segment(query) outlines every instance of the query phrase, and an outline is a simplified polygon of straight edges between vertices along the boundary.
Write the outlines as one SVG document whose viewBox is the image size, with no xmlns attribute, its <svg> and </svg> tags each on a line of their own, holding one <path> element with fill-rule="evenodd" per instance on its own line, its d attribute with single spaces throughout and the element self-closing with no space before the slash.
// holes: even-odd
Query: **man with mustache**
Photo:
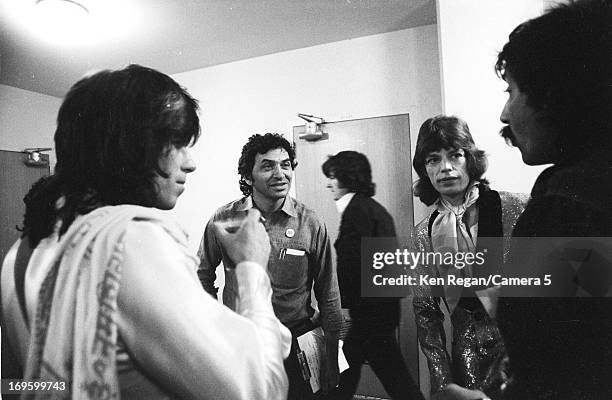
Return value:
<svg viewBox="0 0 612 400">
<path fill-rule="evenodd" d="M 318 303 L 325 340 L 326 359 L 321 366 L 321 385 L 324 393 L 336 387 L 339 377 L 337 360 L 338 334 L 342 320 L 336 271 L 333 263 L 329 236 L 325 225 L 314 212 L 288 195 L 294 170 L 297 165 L 295 148 L 279 134 L 268 133 L 264 135 L 253 135 L 243 147 L 238 167 L 240 187 L 244 197 L 223 206 L 216 211 L 207 226 L 198 253 L 201 260 L 198 274 L 205 290 L 216 297 L 217 289 L 213 286 L 216 276 L 215 269 L 222 260 L 226 270 L 225 286 L 223 292 L 223 302 L 232 309 L 236 308 L 238 288 L 232 262 L 227 256 L 213 229 L 215 221 L 238 220 L 244 218 L 249 209 L 256 208 L 263 215 L 271 246 L 268 269 L 273 291 L 272 303 L 278 319 L 291 330 L 293 337 L 291 353 L 285 364 L 289 380 L 289 400 L 312 398 L 309 382 L 305 381 L 298 363 L 296 338 L 314 327 L 314 310 L 311 305 L 311 292 L 313 288 Z"/>
<path fill-rule="evenodd" d="M 612 399 L 612 344 L 612 302 L 610 298 L 610 261 L 589 264 L 589 269 L 581 267 L 574 272 L 566 261 L 572 257 L 572 248 L 554 245 L 563 257 L 547 264 L 533 261 L 546 252 L 538 238 L 562 238 L 599 237 L 594 242 L 607 243 L 608 251 L 612 229 L 612 24 L 612 2 L 608 0 L 580 0 L 567 4 L 557 5 L 543 15 L 519 25 L 510 35 L 496 62 L 496 71 L 508 84 L 508 99 L 500 118 L 506 125 L 501 135 L 520 149 L 524 163 L 531 165 L 554 164 L 539 176 L 531 192 L 531 200 L 515 226 L 511 251 L 512 268 L 519 269 L 526 266 L 533 273 L 546 271 L 554 283 L 571 290 L 551 292 L 552 297 L 518 298 L 507 297 L 500 300 L 497 318 L 509 356 L 513 377 L 505 392 L 504 399 Z"/>
</svg>

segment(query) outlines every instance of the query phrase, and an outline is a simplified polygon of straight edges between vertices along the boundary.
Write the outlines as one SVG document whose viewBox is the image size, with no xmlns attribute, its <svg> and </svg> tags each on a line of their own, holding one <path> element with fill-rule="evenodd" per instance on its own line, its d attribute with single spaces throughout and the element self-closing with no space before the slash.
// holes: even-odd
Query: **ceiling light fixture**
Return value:
<svg viewBox="0 0 612 400">
<path fill-rule="evenodd" d="M 89 9 L 81 3 L 75 0 L 36 0 L 35 4 L 36 8 L 34 17 L 38 20 L 36 25 L 39 31 L 45 39 L 55 43 L 67 45 L 81 42 L 83 38 L 88 36 L 89 27 L 88 23 Z"/>
<path fill-rule="evenodd" d="M 74 16 L 81 16 L 89 14 L 89 10 L 82 4 L 77 1 L 73 0 L 36 0 L 36 5 L 40 8 L 44 8 L 44 12 L 48 12 L 52 15 L 49 16 L 60 16 L 63 18 Z"/>
<path fill-rule="evenodd" d="M 58 51 L 76 49 L 95 52 L 105 48 L 113 48 L 119 43 L 123 43 L 127 40 L 146 39 L 144 27 L 146 19 L 153 14 L 141 5 L 142 1 L 108 0 L 99 1 L 89 0 L 0 0 L 0 9 L 1 19 L 9 24 L 12 31 L 24 36 L 24 42 L 46 51 Z"/>
</svg>

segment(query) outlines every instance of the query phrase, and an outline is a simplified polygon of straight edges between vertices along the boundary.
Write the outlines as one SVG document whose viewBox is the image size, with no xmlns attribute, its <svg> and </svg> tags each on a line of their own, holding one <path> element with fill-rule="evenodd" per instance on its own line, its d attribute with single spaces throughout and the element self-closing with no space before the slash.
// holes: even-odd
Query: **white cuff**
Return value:
<svg viewBox="0 0 612 400">
<path fill-rule="evenodd" d="M 263 308 L 271 308 L 271 301 L 272 291 L 270 281 L 266 270 L 258 263 L 250 261 L 243 261 L 238 264 L 235 269 L 238 286 L 238 302 L 239 306 L 237 310 L 241 315 L 248 310 Z"/>
</svg>

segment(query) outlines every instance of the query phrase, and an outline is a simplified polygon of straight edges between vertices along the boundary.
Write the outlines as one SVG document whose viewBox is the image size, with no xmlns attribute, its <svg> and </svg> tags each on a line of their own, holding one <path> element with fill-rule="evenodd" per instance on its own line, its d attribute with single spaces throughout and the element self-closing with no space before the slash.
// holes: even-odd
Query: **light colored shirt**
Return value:
<svg viewBox="0 0 612 400">
<path fill-rule="evenodd" d="M 339 213 L 339 214 L 343 215 L 342 214 L 354 196 L 356 192 L 349 192 L 344 195 L 339 199 L 334 202 Z"/>
<path fill-rule="evenodd" d="M 327 332 L 335 332 L 340 329 L 342 322 L 339 292 L 335 265 L 332 261 L 331 246 L 326 226 L 315 213 L 293 198 L 287 197 L 282 207 L 268 217 L 264 224 L 270 238 L 271 250 L 268 265 L 268 269 L 273 291 L 272 303 L 276 314 L 280 321 L 290 328 L 304 319 L 311 318 L 314 313 L 311 303 L 311 291 L 313 287 L 320 312 L 323 329 Z M 212 225 L 215 221 L 234 220 L 242 220 L 253 205 L 251 197 L 245 197 L 220 207 L 207 224 L 198 253 L 201 261 L 198 274 L 205 290 L 215 296 L 217 290 L 214 286 L 217 266 L 222 262 L 226 268 L 223 302 L 233 310 L 237 307 L 236 279 L 232 262 L 226 255 L 217 240 Z"/>
<path fill-rule="evenodd" d="M 286 394 L 287 382 L 283 362 L 289 351 L 291 340 L 290 333 L 274 315 L 271 303 L 272 290 L 265 269 L 256 263 L 242 262 L 236 266 L 237 292 L 241 302 L 235 313 L 220 304 L 202 290 L 196 274 L 197 258 L 190 254 L 185 243 L 179 243 L 172 239 L 162 227 L 152 222 L 134 220 L 127 225 L 124 241 L 124 258 L 118 302 L 118 322 L 119 336 L 117 366 L 122 397 L 133 399 L 165 399 L 175 397 L 193 399 L 209 398 L 228 399 L 283 399 Z M 8 339 L 23 367 L 27 354 L 29 333 L 26 328 L 18 302 L 13 276 L 18 241 L 5 258 L 2 270 L 2 314 L 4 321 L 16 321 L 7 327 Z M 36 305 L 36 296 L 40 288 L 40 271 L 50 269 L 45 263 L 45 256 L 58 246 L 57 235 L 41 241 L 34 251 L 27 266 L 25 287 L 27 309 L 31 327 Z"/>
</svg>

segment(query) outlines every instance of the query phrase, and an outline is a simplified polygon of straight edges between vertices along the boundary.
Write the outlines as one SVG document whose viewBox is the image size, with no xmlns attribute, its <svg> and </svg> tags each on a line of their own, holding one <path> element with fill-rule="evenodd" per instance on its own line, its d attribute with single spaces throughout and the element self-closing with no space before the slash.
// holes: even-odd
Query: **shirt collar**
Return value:
<svg viewBox="0 0 612 400">
<path fill-rule="evenodd" d="M 294 201 L 290 196 L 286 196 L 285 200 L 281 209 L 283 211 L 287 214 L 292 217 L 297 217 L 297 213 L 295 209 L 295 206 Z"/>
<path fill-rule="evenodd" d="M 286 196 L 284 203 L 280 210 L 281 210 L 291 217 L 297 217 L 297 213 L 295 209 L 295 205 L 293 200 L 290 196 Z M 248 209 L 255 207 L 252 200 L 252 196 L 246 196 L 240 201 L 236 208 L 237 211 L 248 211 Z"/>
<path fill-rule="evenodd" d="M 335 201 L 335 204 L 337 209 L 340 214 L 342 214 L 354 196 L 356 192 L 349 192 L 344 195 L 339 199 Z"/>
</svg>

